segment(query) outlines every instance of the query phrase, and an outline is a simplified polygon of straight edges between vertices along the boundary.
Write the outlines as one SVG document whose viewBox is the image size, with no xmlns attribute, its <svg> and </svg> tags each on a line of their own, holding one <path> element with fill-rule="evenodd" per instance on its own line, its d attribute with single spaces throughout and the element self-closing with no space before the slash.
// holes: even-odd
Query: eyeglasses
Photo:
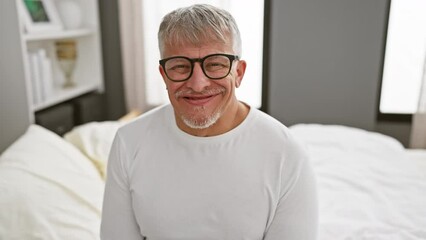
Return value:
<svg viewBox="0 0 426 240">
<path fill-rule="evenodd" d="M 239 60 L 239 56 L 235 55 L 223 54 L 214 54 L 208 55 L 202 58 L 190 58 L 183 56 L 176 56 L 159 60 L 159 63 L 163 68 L 167 77 L 172 81 L 176 82 L 180 82 L 188 80 L 192 75 L 194 67 L 195 62 L 199 62 L 203 72 L 208 78 L 214 80 L 221 79 L 227 76 L 230 72 L 234 60 Z"/>
</svg>

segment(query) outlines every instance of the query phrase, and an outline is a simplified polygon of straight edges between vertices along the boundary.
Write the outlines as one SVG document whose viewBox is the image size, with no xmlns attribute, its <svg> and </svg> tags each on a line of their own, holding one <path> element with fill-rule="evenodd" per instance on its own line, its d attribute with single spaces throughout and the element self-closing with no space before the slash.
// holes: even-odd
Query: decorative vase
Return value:
<svg viewBox="0 0 426 240">
<path fill-rule="evenodd" d="M 83 18 L 81 6 L 77 0 L 60 0 L 58 1 L 57 2 L 57 9 L 64 25 L 65 29 L 77 29 L 81 27 L 82 23 L 82 16 Z"/>
<path fill-rule="evenodd" d="M 76 41 L 74 40 L 64 40 L 60 41 L 57 41 L 55 45 L 56 45 L 56 52 L 58 63 L 61 69 L 64 73 L 65 81 L 63 85 L 64 88 L 68 88 L 76 86 L 75 85 L 75 83 L 73 79 L 73 74 L 75 67 L 77 58 L 77 54 Z"/>
</svg>

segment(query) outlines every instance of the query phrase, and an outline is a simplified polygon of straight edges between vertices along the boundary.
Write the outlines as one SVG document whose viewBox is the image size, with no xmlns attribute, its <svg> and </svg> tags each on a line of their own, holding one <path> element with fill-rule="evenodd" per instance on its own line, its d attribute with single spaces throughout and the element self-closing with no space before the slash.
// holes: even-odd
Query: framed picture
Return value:
<svg viewBox="0 0 426 240">
<path fill-rule="evenodd" d="M 28 33 L 34 33 L 54 31 L 62 30 L 63 26 L 57 10 L 53 0 L 18 0 L 20 6 L 25 28 Z"/>
</svg>

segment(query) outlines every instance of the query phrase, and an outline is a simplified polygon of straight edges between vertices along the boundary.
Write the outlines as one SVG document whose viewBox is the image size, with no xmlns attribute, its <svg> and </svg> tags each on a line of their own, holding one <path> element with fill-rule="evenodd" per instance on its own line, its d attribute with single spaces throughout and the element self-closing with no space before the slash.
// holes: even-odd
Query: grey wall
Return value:
<svg viewBox="0 0 426 240">
<path fill-rule="evenodd" d="M 17 21 L 10 19 L 18 19 L 15 1 L 0 1 L 0 75 L 0 154 L 14 141 L 22 134 L 23 134 L 30 123 L 30 115 L 28 111 L 27 92 L 25 83 L 24 66 L 22 61 L 21 42 L 19 35 L 19 25 Z"/>
<path fill-rule="evenodd" d="M 408 139 L 410 127 L 409 123 L 381 123 L 376 120 L 384 46 L 386 33 L 389 0 L 271 0 L 270 25 L 269 81 L 268 112 L 287 125 L 302 123 L 339 124 L 382 132 L 396 137 L 406 145 Z"/>
<path fill-rule="evenodd" d="M 123 80 L 123 72 L 121 62 L 120 34 L 119 27 L 118 2 L 115 0 L 105 0 L 99 1 L 99 5 L 101 28 L 102 47 L 105 87 L 105 101 L 107 118 L 111 120 L 115 120 L 121 117 L 126 113 L 125 104 Z"/>
</svg>

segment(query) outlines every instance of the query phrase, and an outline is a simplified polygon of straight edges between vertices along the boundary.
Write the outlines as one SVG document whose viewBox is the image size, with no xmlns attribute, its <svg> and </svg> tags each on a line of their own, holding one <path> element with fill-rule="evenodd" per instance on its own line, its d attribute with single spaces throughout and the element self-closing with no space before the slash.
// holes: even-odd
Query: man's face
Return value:
<svg viewBox="0 0 426 240">
<path fill-rule="evenodd" d="M 160 70 L 168 91 L 168 95 L 175 112 L 177 124 L 181 127 L 195 129 L 205 129 L 215 124 L 220 124 L 220 119 L 233 117 L 228 115 L 234 114 L 230 109 L 237 106 L 238 102 L 235 95 L 235 88 L 240 85 L 245 69 L 245 61 L 233 61 L 231 71 L 226 77 L 216 80 L 209 79 L 203 72 L 199 62 L 195 63 L 192 75 L 189 79 L 183 82 L 174 82 L 169 80 L 166 75 L 164 70 L 160 65 Z M 232 48 L 231 44 L 215 43 L 211 43 L 200 46 L 182 46 L 176 47 L 166 46 L 164 50 L 164 58 L 176 56 L 184 56 L 190 58 L 202 58 L 208 55 L 220 53 L 235 55 Z"/>
</svg>

